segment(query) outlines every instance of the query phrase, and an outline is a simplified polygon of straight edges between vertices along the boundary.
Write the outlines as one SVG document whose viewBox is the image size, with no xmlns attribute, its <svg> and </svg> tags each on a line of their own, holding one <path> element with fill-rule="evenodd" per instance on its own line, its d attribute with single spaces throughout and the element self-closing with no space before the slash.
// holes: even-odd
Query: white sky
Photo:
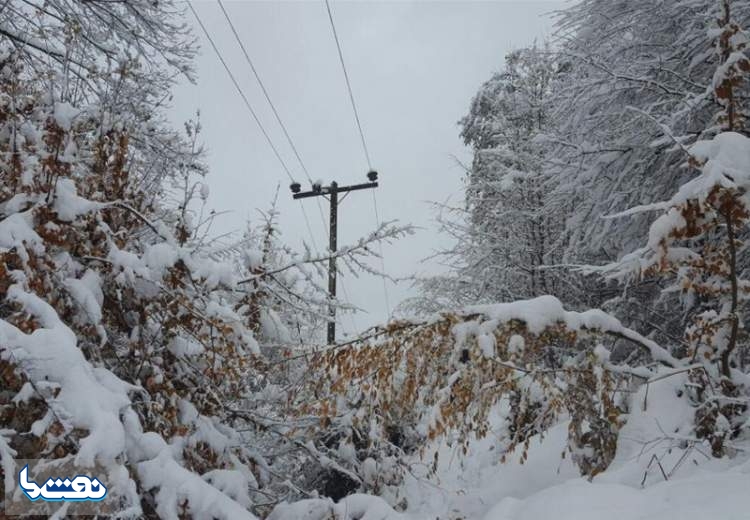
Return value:
<svg viewBox="0 0 750 520">
<path fill-rule="evenodd" d="M 458 120 L 467 112 L 471 98 L 492 73 L 502 67 L 505 52 L 549 35 L 553 23 L 546 14 L 563 5 L 558 1 L 332 2 L 332 9 L 372 160 L 382 182 L 376 193 L 381 220 L 395 220 L 421 227 L 416 235 L 384 248 L 385 270 L 395 277 L 436 272 L 440 266 L 422 260 L 448 241 L 437 233 L 430 201 L 461 200 L 462 172 L 451 157 L 470 163 L 470 155 L 459 138 Z M 288 2 L 224 0 L 225 5 L 313 179 L 335 180 L 342 184 L 364 182 L 367 166 L 360 144 L 323 0 Z M 197 62 L 198 82 L 177 87 L 173 101 L 172 118 L 179 125 L 200 109 L 204 143 L 208 150 L 210 205 L 218 210 L 229 210 L 215 228 L 216 233 L 243 229 L 246 219 L 258 219 L 256 208 L 268 208 L 279 182 L 282 240 L 300 250 L 302 241 L 311 242 L 298 201 L 292 201 L 287 178 L 193 18 L 189 16 L 202 43 L 202 52 Z M 216 2 L 206 0 L 192 2 L 297 180 L 307 189 L 309 185 L 273 116 Z M 384 321 L 387 315 L 382 279 L 367 275 L 343 278 L 350 302 L 364 310 L 352 318 L 343 317 L 339 335 Z M 376 227 L 371 193 L 367 191 L 352 192 L 339 208 L 339 246 L 350 244 Z M 327 203 L 322 199 L 325 221 L 321 219 L 315 199 L 303 199 L 319 249 L 326 247 Z M 414 292 L 409 285 L 388 283 L 391 307 Z M 345 299 L 339 277 L 339 296 Z"/>
</svg>

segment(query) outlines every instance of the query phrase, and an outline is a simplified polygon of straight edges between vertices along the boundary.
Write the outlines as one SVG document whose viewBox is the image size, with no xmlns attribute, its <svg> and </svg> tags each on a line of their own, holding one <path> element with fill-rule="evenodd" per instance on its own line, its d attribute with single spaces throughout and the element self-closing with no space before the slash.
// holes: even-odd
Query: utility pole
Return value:
<svg viewBox="0 0 750 520">
<path fill-rule="evenodd" d="M 329 204 L 330 208 L 329 221 L 329 249 L 331 256 L 329 259 L 328 278 L 328 288 L 330 301 L 329 310 L 329 321 L 327 329 L 327 343 L 332 346 L 335 342 L 335 320 L 336 310 L 333 301 L 335 300 L 337 292 L 337 276 L 336 259 L 335 255 L 337 251 L 337 225 L 338 203 L 338 184 L 334 180 L 330 185 L 330 193 Z"/>
<path fill-rule="evenodd" d="M 329 308 L 329 320 L 327 328 L 327 343 L 331 345 L 335 344 L 335 327 L 336 309 L 334 301 L 336 297 L 337 279 L 336 257 L 337 245 L 337 224 L 338 206 L 348 192 L 378 187 L 378 175 L 376 171 L 372 170 L 366 174 L 370 182 L 346 186 L 340 186 L 334 181 L 328 186 L 323 186 L 318 183 L 313 183 L 311 191 L 301 192 L 301 185 L 294 181 L 290 186 L 294 199 L 298 199 L 321 196 L 329 200 L 330 207 L 329 226 L 329 247 L 330 253 L 328 275 L 328 288 L 330 301 Z M 339 200 L 338 193 L 345 193 L 344 197 Z"/>
</svg>

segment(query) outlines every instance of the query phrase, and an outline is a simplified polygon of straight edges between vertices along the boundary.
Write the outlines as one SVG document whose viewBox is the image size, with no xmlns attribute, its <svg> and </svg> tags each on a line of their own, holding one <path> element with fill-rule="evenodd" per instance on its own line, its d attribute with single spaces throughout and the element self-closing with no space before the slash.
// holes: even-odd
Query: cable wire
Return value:
<svg viewBox="0 0 750 520">
<path fill-rule="evenodd" d="M 245 94 L 218 48 L 203 22 L 193 7 L 191 2 L 187 1 L 188 6 L 198 23 L 231 80 L 235 88 L 241 97 L 244 103 L 264 137 L 289 179 L 293 182 L 294 180 L 290 171 L 260 120 Z M 314 249 L 318 249 L 304 205 L 300 202 L 300 206 Z"/>
<path fill-rule="evenodd" d="M 312 179 L 306 166 L 290 134 L 270 96 L 270 95 L 255 66 L 226 9 L 223 4 L 222 0 L 217 0 L 219 6 L 251 70 L 281 129 L 288 143 L 308 181 L 312 184 Z M 320 201 L 316 199 L 323 227 L 326 231 L 325 222 Z"/>
<path fill-rule="evenodd" d="M 354 97 L 341 46 L 331 10 L 329 0 L 325 0 L 325 3 L 335 42 L 337 47 L 339 59 L 341 64 L 348 92 L 351 104 L 358 129 L 364 153 L 369 168 L 372 169 L 372 166 L 368 149 Z"/>
<path fill-rule="evenodd" d="M 333 35 L 336 45 L 340 62 L 349 96 L 350 101 L 368 168 L 372 170 L 372 164 L 370 156 L 356 104 L 349 76 L 343 55 L 342 47 L 340 42 L 330 6 L 329 0 L 324 0 Z M 387 314 L 387 319 L 390 319 L 391 313 L 390 301 L 385 274 L 385 267 L 382 242 L 378 241 L 379 248 L 383 287 Z M 376 223 L 377 227 L 380 228 L 381 223 L 379 215 L 375 190 L 372 190 L 373 201 Z"/>
<path fill-rule="evenodd" d="M 216 0 L 244 56 L 245 60 L 248 64 L 271 110 L 299 164 L 308 181 L 312 184 L 313 182 L 308 170 L 290 134 L 269 94 L 265 85 L 237 30 L 221 0 Z M 326 228 L 325 221 L 320 200 L 316 199 L 316 201 L 324 231 L 328 233 Z"/>
<path fill-rule="evenodd" d="M 260 120 L 245 94 L 218 48 L 203 22 L 193 7 L 191 2 L 187 1 L 188 5 L 213 49 L 238 92 L 243 100 L 245 105 L 255 121 L 262 133 L 290 180 L 294 181 L 293 177 L 290 171 Z"/>
<path fill-rule="evenodd" d="M 215 53 L 219 59 L 244 103 L 289 179 L 294 183 L 294 179 L 289 168 L 281 156 L 279 152 L 239 84 L 226 61 L 222 55 L 202 20 L 189 0 L 188 6 L 193 14 Z M 219 5 L 264 95 L 292 150 L 308 180 L 312 183 L 309 173 L 269 94 L 257 71 L 228 14 L 221 1 L 218 0 Z M 300 206 L 311 241 L 315 250 L 319 250 L 309 219 L 303 204 L 299 200 Z M 323 225 L 324 231 L 328 234 L 325 223 L 320 202 L 316 200 Z M 342 288 L 347 299 L 348 295 L 342 279 Z M 357 328 L 352 315 L 352 322 L 355 332 Z"/>
<path fill-rule="evenodd" d="M 271 98 L 269 93 L 256 68 L 254 63 L 247 50 L 226 9 L 223 4 L 222 0 L 217 0 L 219 6 L 252 72 L 282 131 L 302 170 L 308 181 L 312 184 L 313 182 L 308 170 L 293 140 L 276 107 Z M 323 228 L 326 234 L 328 234 L 320 200 L 316 199 L 317 204 Z"/>
<path fill-rule="evenodd" d="M 268 90 L 263 82 L 257 69 L 234 25 L 229 14 L 223 4 L 222 0 L 216 0 L 244 56 L 245 60 L 248 64 L 270 108 L 301 168 L 308 181 L 312 184 L 313 181 L 305 164 L 290 134 L 269 94 Z M 328 238 L 328 231 L 320 200 L 316 197 L 318 211 L 327 240 Z M 307 227 L 316 250 L 318 250 L 309 222 L 307 222 Z M 347 303 L 351 303 L 342 277 L 342 287 Z M 352 313 L 350 315 L 355 332 L 357 327 Z"/>
<path fill-rule="evenodd" d="M 308 180 L 312 182 L 307 169 L 287 129 L 278 112 L 276 107 L 271 98 L 260 76 L 241 39 L 230 17 L 223 4 L 222 0 L 217 0 L 220 7 L 228 23 L 231 30 L 243 53 L 244 57 L 260 87 L 264 96 L 285 136 L 288 143 L 299 163 Z"/>
</svg>

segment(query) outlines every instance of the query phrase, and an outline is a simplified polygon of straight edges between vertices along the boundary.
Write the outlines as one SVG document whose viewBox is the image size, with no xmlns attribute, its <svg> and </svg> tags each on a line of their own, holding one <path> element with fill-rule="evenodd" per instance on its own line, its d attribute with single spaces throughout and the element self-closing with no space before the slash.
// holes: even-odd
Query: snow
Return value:
<svg viewBox="0 0 750 520">
<path fill-rule="evenodd" d="M 712 79 L 712 85 L 713 89 L 717 89 L 724 82 L 731 79 L 737 75 L 732 73 L 747 64 L 747 57 L 744 50 L 735 50 L 728 55 L 723 63 L 717 67 Z M 730 40 L 731 45 L 737 44 L 746 45 L 747 41 L 741 31 L 733 36 Z"/>
<path fill-rule="evenodd" d="M 57 125 L 59 126 L 64 130 L 70 130 L 74 119 L 79 115 L 80 111 L 69 103 L 65 102 L 56 102 L 54 106 L 54 111 L 53 116 Z"/>
<path fill-rule="evenodd" d="M 164 276 L 167 270 L 182 261 L 195 278 L 202 279 L 208 289 L 215 289 L 219 287 L 232 288 L 237 284 L 238 280 L 235 270 L 230 262 L 215 261 L 208 257 L 197 254 L 188 247 L 178 247 L 170 239 L 147 246 L 141 258 L 135 253 L 118 249 L 114 244 L 110 244 L 110 250 L 107 258 L 113 265 L 122 269 L 127 281 L 131 282 L 137 277 L 148 279 L 159 279 Z"/>
<path fill-rule="evenodd" d="M 189 402 L 182 400 L 180 403 L 182 418 L 185 424 L 193 427 L 195 431 L 187 438 L 186 444 L 193 447 L 202 442 L 209 446 L 218 453 L 225 453 L 228 449 L 239 445 L 239 440 L 224 426 L 210 418 L 198 414 Z M 195 417 L 190 421 L 184 414 L 185 406 L 193 408 Z"/>
<path fill-rule="evenodd" d="M 395 512 L 382 498 L 361 494 L 354 494 L 344 498 L 340 502 L 335 503 L 329 499 L 311 499 L 299 501 L 291 504 L 283 503 L 276 507 L 267 520 L 407 520 L 412 517 Z"/>
<path fill-rule="evenodd" d="M 168 450 L 162 450 L 155 458 L 138 464 L 138 472 L 142 484 L 147 491 L 158 487 L 156 495 L 156 512 L 163 520 L 179 520 L 178 512 L 183 502 L 189 498 L 188 511 L 194 518 L 208 518 L 222 520 L 255 520 L 255 517 L 240 504 L 229 497 L 197 475 L 184 468 L 176 462 Z"/>
<path fill-rule="evenodd" d="M 750 182 L 750 139 L 741 134 L 733 132 L 724 132 L 717 135 L 710 141 L 699 141 L 690 147 L 690 153 L 699 160 L 704 162 L 701 175 L 697 178 L 685 184 L 678 192 L 677 196 L 672 199 L 673 204 L 692 198 L 698 198 L 705 195 L 714 186 L 721 186 L 729 188 L 747 188 Z"/>
<path fill-rule="evenodd" d="M 678 438 L 688 431 L 694 409 L 679 393 L 685 382 L 685 373 L 673 374 L 641 388 L 631 399 L 631 412 L 621 432 L 616 457 L 609 469 L 590 481 L 581 477 L 566 452 L 568 432 L 567 420 L 553 427 L 545 435 L 532 437 L 525 462 L 521 462 L 520 449 L 506 454 L 507 462 L 501 463 L 502 447 L 494 434 L 470 442 L 468 454 L 461 456 L 459 447 L 446 440 L 437 442 L 415 463 L 396 499 L 406 499 L 407 507 L 405 513 L 398 513 L 376 497 L 353 495 L 336 504 L 327 499 L 312 499 L 278 506 L 268 520 L 349 520 L 372 519 L 399 520 L 469 519 L 490 520 L 536 520 L 547 518 L 558 520 L 702 520 L 709 517 L 727 520 L 747 520 L 750 509 L 747 492 L 750 487 L 750 456 L 734 459 L 714 459 L 701 455 L 699 451 L 665 438 L 666 431 Z M 491 418 L 494 432 L 502 428 L 503 405 L 498 405 Z M 432 460 L 438 452 L 437 474 L 428 480 L 424 462 Z M 657 457 L 669 477 L 665 480 L 652 457 Z"/>
<path fill-rule="evenodd" d="M 0 251 L 7 251 L 15 248 L 16 251 L 24 261 L 28 261 L 28 253 L 26 249 L 28 247 L 37 252 L 43 251 L 43 242 L 40 236 L 35 232 L 30 224 L 31 215 L 29 211 L 22 213 L 15 213 L 8 216 L 0 221 Z"/>
<path fill-rule="evenodd" d="M 463 310 L 465 315 L 481 314 L 492 320 L 499 322 L 507 322 L 513 320 L 520 320 L 525 322 L 530 332 L 536 334 L 540 333 L 546 328 L 559 322 L 569 322 L 577 326 L 579 313 L 567 312 L 560 301 L 553 296 L 545 295 L 536 298 L 505 303 L 470 306 Z"/>
<path fill-rule="evenodd" d="M 76 162 L 78 154 L 78 149 L 75 141 L 71 139 L 68 142 L 62 155 L 57 158 L 60 162 L 72 164 Z"/>
<path fill-rule="evenodd" d="M 619 320 L 599 309 L 593 309 L 582 312 L 566 311 L 558 299 L 548 294 L 531 299 L 505 303 L 469 306 L 460 313 L 465 316 L 481 314 L 490 320 L 481 325 L 483 330 L 494 330 L 499 323 L 515 320 L 523 321 L 531 333 L 538 334 L 548 327 L 563 322 L 570 330 L 596 330 L 606 333 L 610 333 L 630 339 L 648 349 L 653 359 L 673 367 L 678 367 L 682 364 L 658 344 L 634 331 L 623 326 Z M 459 344 L 463 342 L 463 337 L 469 332 L 466 328 L 472 325 L 458 324 L 454 329 Z"/>
<path fill-rule="evenodd" d="M 27 383 L 16 396 L 17 401 L 27 400 L 37 391 L 44 395 L 50 407 L 45 416 L 32 425 L 31 431 L 41 436 L 53 421 L 60 420 L 68 428 L 77 428 L 86 433 L 79 442 L 75 463 L 90 468 L 96 461 L 105 465 L 120 495 L 130 504 L 134 517 L 140 513 L 135 485 L 120 462 L 124 457 L 137 468 L 141 485 L 147 490 L 156 488 L 157 511 L 161 518 L 177 520 L 179 508 L 187 499 L 190 513 L 196 518 L 216 518 L 230 520 L 255 518 L 246 508 L 249 498 L 239 488 L 241 482 L 250 483 L 250 474 L 231 470 L 206 476 L 214 485 L 180 465 L 174 457 L 180 442 L 172 446 L 154 432 L 143 432 L 138 417 L 132 409 L 128 392 L 140 392 L 139 388 L 123 381 L 104 368 L 92 366 L 78 348 L 75 334 L 61 322 L 53 308 L 35 295 L 25 292 L 18 284 L 10 287 L 7 294 L 8 300 L 21 304 L 25 311 L 36 318 L 42 327 L 27 335 L 5 320 L 0 320 L 0 356 L 22 366 L 25 373 L 36 386 Z M 203 441 L 216 448 L 221 453 L 236 442 L 225 435 L 207 418 L 199 415 L 193 406 L 181 401 L 181 413 L 188 424 L 192 422 L 196 431 L 193 443 Z M 86 301 L 88 305 L 98 304 L 97 282 L 93 276 L 84 274 L 76 288 L 88 291 Z M 7 443 L 0 434 L 0 451 L 4 468 L 12 461 Z M 52 385 L 58 390 L 47 396 L 44 388 Z"/>
<path fill-rule="evenodd" d="M 99 324 L 102 318 L 101 306 L 103 302 L 103 294 L 100 286 L 101 282 L 98 274 L 91 270 L 87 270 L 80 279 L 68 278 L 65 282 L 67 289 L 76 302 L 83 311 L 88 322 L 95 325 Z"/>
<path fill-rule="evenodd" d="M 249 270 L 254 270 L 262 266 L 263 262 L 263 254 L 260 250 L 253 248 L 246 248 L 243 252 L 243 254 L 246 266 Z"/>
<path fill-rule="evenodd" d="M 173 267 L 179 258 L 179 252 L 172 244 L 165 242 L 149 245 L 145 251 L 143 256 L 143 260 L 146 266 L 157 274 L 162 274 L 168 268 Z"/>
<path fill-rule="evenodd" d="M 527 172 L 522 171 L 513 169 L 508 169 L 510 170 L 497 181 L 498 187 L 501 191 L 507 191 L 513 189 L 517 181 L 521 181 L 532 177 L 532 175 Z"/>
<path fill-rule="evenodd" d="M 32 384 L 28 382 L 25 382 L 20 391 L 16 394 L 12 400 L 12 402 L 17 403 L 25 403 L 34 397 L 35 397 L 36 393 Z"/>
<path fill-rule="evenodd" d="M 509 353 L 513 354 L 522 352 L 525 347 L 525 341 L 523 337 L 519 335 L 514 334 L 509 338 L 507 347 Z"/>
<path fill-rule="evenodd" d="M 96 457 L 106 461 L 114 461 L 125 448 L 125 433 L 119 418 L 119 411 L 131 404 L 126 392 L 132 387 L 122 381 L 110 379 L 103 380 L 100 373 L 91 366 L 77 347 L 76 336 L 59 319 L 53 308 L 37 297 L 25 292 L 17 286 L 12 286 L 8 292 L 8 300 L 20 303 L 41 322 L 42 327 L 28 336 L 4 320 L 0 321 L 0 343 L 3 357 L 10 356 L 18 363 L 22 364 L 33 380 L 53 382 L 59 384 L 61 390 L 52 402 L 54 413 L 78 428 L 89 431 L 88 435 L 81 440 L 76 462 L 84 466 L 92 466 Z"/>
<path fill-rule="evenodd" d="M 260 328 L 262 336 L 280 344 L 285 344 L 289 345 L 293 342 L 291 332 L 290 332 L 280 316 L 272 309 L 263 309 L 260 314 Z"/>
<path fill-rule="evenodd" d="M 502 501 L 484 516 L 484 520 L 537 520 L 541 518 L 554 518 L 558 520 L 596 520 L 604 518 L 611 520 L 703 520 L 707 518 L 720 518 L 724 520 L 745 520 L 748 516 L 748 502 L 747 491 L 750 484 L 750 467 L 740 470 L 711 474 L 670 482 L 664 482 L 644 490 L 616 484 L 590 483 L 579 479 L 549 488 L 523 501 L 510 498 Z"/>
<path fill-rule="evenodd" d="M 667 212 L 657 218 L 651 225 L 649 230 L 648 247 L 652 250 L 657 250 L 663 241 L 667 239 L 669 235 L 673 230 L 682 228 L 687 224 L 678 207 L 668 208 Z"/>
<path fill-rule="evenodd" d="M 233 287 L 237 281 L 235 270 L 231 264 L 227 262 L 215 262 L 207 258 L 196 257 L 195 255 L 188 256 L 183 253 L 183 257 L 193 273 L 197 276 L 205 280 L 205 283 L 208 289 L 214 289 L 220 286 L 227 287 Z"/>
<path fill-rule="evenodd" d="M 485 358 L 490 359 L 495 357 L 495 339 L 494 335 L 485 333 L 478 336 L 477 335 L 477 339 L 480 350 L 482 354 Z"/>
<path fill-rule="evenodd" d="M 410 518 L 423 519 L 447 516 L 449 512 L 471 518 L 482 518 L 494 504 L 506 497 L 524 498 L 546 488 L 578 476 L 578 471 L 568 457 L 563 460 L 561 456 L 567 443 L 567 423 L 563 423 L 552 428 L 544 438 L 532 437 L 527 462 L 520 463 L 520 449 L 506 454 L 507 460 L 505 464 L 499 462 L 503 453 L 501 444 L 492 433 L 483 439 L 470 441 L 468 454 L 462 459 L 459 446 L 450 446 L 447 440 L 442 441 L 424 455 L 423 461 L 431 461 L 437 451 L 439 463 L 435 481 L 426 480 L 422 470 L 406 477 L 405 490 Z M 497 409 L 492 418 L 493 432 L 502 429 L 501 409 Z"/>
<path fill-rule="evenodd" d="M 201 344 L 188 338 L 185 338 L 181 336 L 176 336 L 169 342 L 167 349 L 177 357 L 189 357 L 201 354 L 205 349 Z"/>
<path fill-rule="evenodd" d="M 14 433 L 13 430 L 0 429 L 0 462 L 4 475 L 15 474 L 15 468 L 12 459 L 17 455 L 16 451 L 11 448 L 9 442 Z M 4 489 L 6 496 L 12 492 L 15 484 L 9 479 L 5 479 L 4 485 Z"/>
<path fill-rule="evenodd" d="M 251 334 L 247 333 L 242 324 L 242 320 L 238 314 L 225 306 L 215 301 L 210 301 L 206 306 L 205 311 L 206 317 L 214 317 L 222 320 L 226 322 L 235 334 L 237 338 L 237 346 L 247 348 L 249 352 L 256 355 L 260 355 L 260 347 L 257 341 Z"/>
<path fill-rule="evenodd" d="M 204 480 L 243 506 L 249 508 L 252 504 L 248 491 L 248 488 L 251 484 L 247 474 L 243 474 L 240 470 L 212 470 L 201 476 Z M 252 485 L 257 485 L 253 479 Z"/>
<path fill-rule="evenodd" d="M 734 132 L 721 132 L 709 140 L 700 140 L 688 148 L 689 154 L 701 164 L 701 172 L 698 176 L 682 185 L 671 199 L 651 204 L 636 206 L 625 211 L 613 214 L 607 218 L 615 218 L 628 216 L 648 211 L 665 210 L 681 205 L 690 200 L 704 201 L 714 187 L 734 188 L 745 190 L 750 187 L 750 139 L 741 134 Z M 663 236 L 663 231 L 659 234 L 659 229 L 664 227 L 664 223 L 660 222 L 652 233 Z"/>
<path fill-rule="evenodd" d="M 77 189 L 73 180 L 68 178 L 61 178 L 57 180 L 55 192 L 55 199 L 53 207 L 57 214 L 59 220 L 66 222 L 71 222 L 79 216 L 87 213 L 93 210 L 104 207 L 104 204 L 99 203 L 77 196 Z"/>
</svg>

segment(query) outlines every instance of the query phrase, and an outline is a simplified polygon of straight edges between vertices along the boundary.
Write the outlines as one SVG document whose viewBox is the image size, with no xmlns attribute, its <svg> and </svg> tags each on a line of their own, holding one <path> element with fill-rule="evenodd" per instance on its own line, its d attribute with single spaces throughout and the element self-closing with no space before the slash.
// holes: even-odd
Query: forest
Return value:
<svg viewBox="0 0 750 520">
<path fill-rule="evenodd" d="M 471 100 L 457 130 L 473 156 L 463 172 L 460 204 L 437 203 L 435 223 L 452 244 L 438 252 L 446 272 L 412 280 L 414 290 L 389 321 L 328 345 L 325 330 L 333 307 L 345 314 L 347 303 L 330 298 L 326 281 L 332 257 L 341 272 L 382 276 L 382 244 L 406 242 L 418 228 L 385 221 L 357 241 L 323 252 L 284 243 L 275 200 L 230 241 L 211 230 L 222 208 L 208 205 L 209 184 L 223 172 L 208 169 L 198 118 L 176 127 L 166 113 L 177 81 L 201 82 L 194 67 L 199 41 L 190 20 L 190 3 L 167 0 L 7 0 L 0 5 L 0 475 L 0 518 L 32 514 L 52 517 L 313 520 L 750 519 L 750 341 L 746 329 L 750 291 L 750 0 L 575 0 L 561 5 L 550 38 L 504 55 Z M 19 485 L 19 461 L 41 460 L 97 476 L 108 492 L 100 503 L 32 499 Z"/>
</svg>

